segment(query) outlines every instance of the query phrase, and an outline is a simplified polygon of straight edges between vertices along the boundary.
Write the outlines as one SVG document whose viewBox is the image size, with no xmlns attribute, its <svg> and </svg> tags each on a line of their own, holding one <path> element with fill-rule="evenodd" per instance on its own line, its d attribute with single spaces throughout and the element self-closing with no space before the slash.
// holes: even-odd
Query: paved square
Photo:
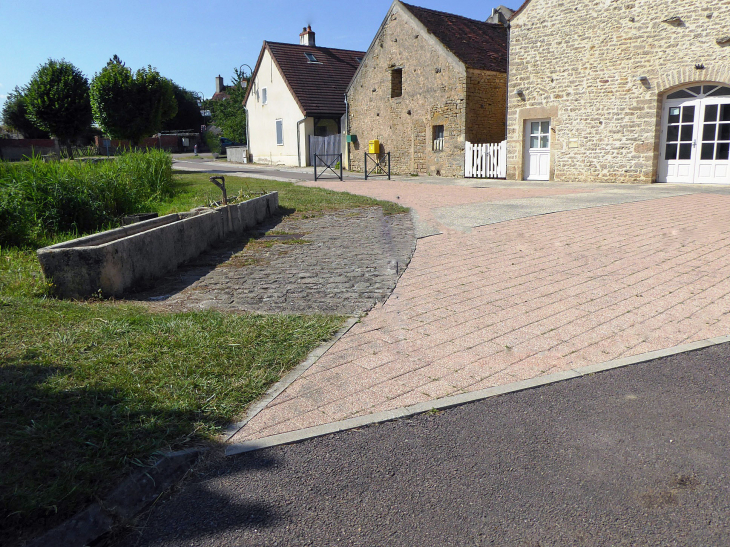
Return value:
<svg viewBox="0 0 730 547">
<path fill-rule="evenodd" d="M 695 193 L 539 215 L 475 228 L 467 232 L 449 230 L 438 236 L 420 239 L 411 262 L 388 301 L 372 310 L 311 367 L 232 438 L 232 442 L 253 439 L 502 384 L 730 333 L 730 196 L 711 193 Z M 427 191 L 448 194 L 454 187 L 429 186 Z"/>
</svg>

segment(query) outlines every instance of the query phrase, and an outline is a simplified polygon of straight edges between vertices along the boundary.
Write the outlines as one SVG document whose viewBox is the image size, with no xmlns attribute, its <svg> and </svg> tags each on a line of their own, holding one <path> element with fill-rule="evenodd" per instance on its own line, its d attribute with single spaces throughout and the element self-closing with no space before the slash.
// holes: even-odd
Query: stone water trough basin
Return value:
<svg viewBox="0 0 730 547">
<path fill-rule="evenodd" d="M 185 213 L 176 213 L 38 249 L 37 254 L 44 275 L 53 285 L 55 295 L 65 298 L 83 298 L 100 293 L 104 296 L 119 296 L 135 285 L 149 282 L 170 273 L 183 263 L 197 256 L 218 242 L 243 233 L 278 212 L 278 192 L 273 192 L 244 202 L 215 208 L 201 208 Z"/>
</svg>

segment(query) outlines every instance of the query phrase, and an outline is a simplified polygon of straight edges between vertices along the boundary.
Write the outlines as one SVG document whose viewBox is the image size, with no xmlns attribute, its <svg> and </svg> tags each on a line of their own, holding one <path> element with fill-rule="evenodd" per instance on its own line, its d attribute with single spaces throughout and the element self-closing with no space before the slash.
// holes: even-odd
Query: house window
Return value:
<svg viewBox="0 0 730 547">
<path fill-rule="evenodd" d="M 396 68 L 391 70 L 391 98 L 402 97 L 402 68 Z"/>
<path fill-rule="evenodd" d="M 265 87 L 261 89 L 262 104 L 267 104 L 267 88 Z"/>
<path fill-rule="evenodd" d="M 432 125 L 433 145 L 433 151 L 442 151 L 444 147 L 444 125 Z"/>
<path fill-rule="evenodd" d="M 276 137 L 277 145 L 281 145 L 280 146 L 284 144 L 283 139 L 283 120 L 279 119 L 277 120 L 276 121 Z"/>
<path fill-rule="evenodd" d="M 310 63 L 316 63 L 317 61 L 316 57 L 311 53 L 306 53 L 305 51 L 305 55 Z"/>
</svg>

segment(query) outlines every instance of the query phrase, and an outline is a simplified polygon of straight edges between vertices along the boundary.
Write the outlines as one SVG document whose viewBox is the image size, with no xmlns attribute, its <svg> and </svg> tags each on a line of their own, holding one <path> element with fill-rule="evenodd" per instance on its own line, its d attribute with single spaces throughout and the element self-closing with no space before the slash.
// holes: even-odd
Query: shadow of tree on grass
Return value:
<svg viewBox="0 0 730 547">
<path fill-rule="evenodd" d="M 138 405 L 120 390 L 83 388 L 60 391 L 50 388 L 48 378 L 73 373 L 71 368 L 33 364 L 34 352 L 27 352 L 17 359 L 0 358 L 0 447 L 0 545 L 12 545 L 60 523 L 112 488 L 132 470 L 151 464 L 158 452 L 193 444 L 197 440 L 191 433 L 201 418 L 201 412 L 148 408 L 129 410 Z M 226 419 L 208 412 L 205 419 L 224 424 Z"/>
</svg>

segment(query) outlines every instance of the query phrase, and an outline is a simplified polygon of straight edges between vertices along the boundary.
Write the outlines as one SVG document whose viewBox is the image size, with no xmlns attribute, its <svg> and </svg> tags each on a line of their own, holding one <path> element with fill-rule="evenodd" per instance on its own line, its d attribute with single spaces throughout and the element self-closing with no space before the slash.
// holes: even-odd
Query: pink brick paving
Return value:
<svg viewBox="0 0 730 547">
<path fill-rule="evenodd" d="M 370 312 L 317 362 L 235 436 L 232 442 L 262 437 L 511 382 L 730 333 L 730 196 L 709 194 L 695 194 L 544 215 L 476 228 L 468 234 L 453 232 L 419 241 L 414 258 L 388 301 Z"/>
</svg>

